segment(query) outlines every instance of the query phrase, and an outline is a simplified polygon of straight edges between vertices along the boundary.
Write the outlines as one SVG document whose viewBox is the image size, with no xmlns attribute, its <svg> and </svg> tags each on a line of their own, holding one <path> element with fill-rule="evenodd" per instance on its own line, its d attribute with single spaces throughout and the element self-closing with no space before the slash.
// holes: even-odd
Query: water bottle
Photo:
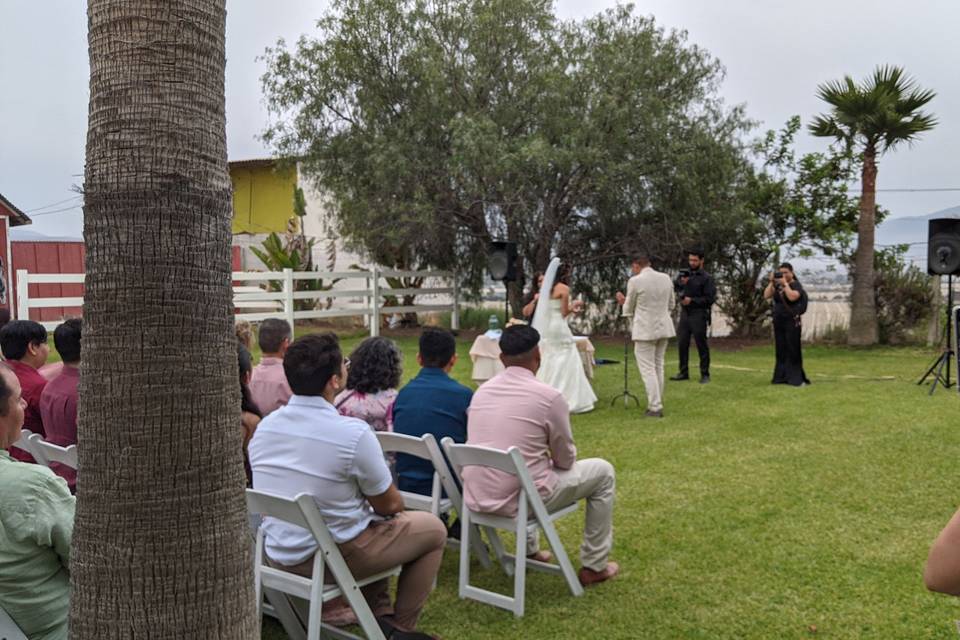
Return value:
<svg viewBox="0 0 960 640">
<path fill-rule="evenodd" d="M 489 317 L 488 326 L 488 331 L 495 332 L 499 330 L 499 321 L 498 317 L 494 314 Z"/>
</svg>

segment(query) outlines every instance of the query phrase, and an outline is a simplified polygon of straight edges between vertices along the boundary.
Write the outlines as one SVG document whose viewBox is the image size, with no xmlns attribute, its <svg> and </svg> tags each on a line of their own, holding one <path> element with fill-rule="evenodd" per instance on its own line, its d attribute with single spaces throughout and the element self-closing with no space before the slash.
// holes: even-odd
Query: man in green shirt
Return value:
<svg viewBox="0 0 960 640">
<path fill-rule="evenodd" d="M 13 619 L 30 640 L 58 640 L 66 638 L 69 603 L 69 563 L 75 504 L 65 481 L 44 466 L 15 461 L 7 450 L 20 438 L 26 403 L 22 400 L 20 383 L 12 371 L 5 365 L 0 364 L 0 605 Z"/>
</svg>

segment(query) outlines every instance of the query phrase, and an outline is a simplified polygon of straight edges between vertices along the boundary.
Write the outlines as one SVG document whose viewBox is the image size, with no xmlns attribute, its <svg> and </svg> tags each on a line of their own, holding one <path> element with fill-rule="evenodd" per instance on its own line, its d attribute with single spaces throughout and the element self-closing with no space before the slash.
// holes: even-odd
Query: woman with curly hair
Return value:
<svg viewBox="0 0 960 640">
<path fill-rule="evenodd" d="M 393 406 L 397 396 L 402 370 L 402 354 L 399 349 L 392 341 L 382 337 L 372 337 L 366 339 L 350 354 L 349 361 L 350 366 L 346 389 L 336 397 L 335 406 L 342 415 L 361 419 L 368 423 L 374 431 L 393 431 Z"/>
</svg>

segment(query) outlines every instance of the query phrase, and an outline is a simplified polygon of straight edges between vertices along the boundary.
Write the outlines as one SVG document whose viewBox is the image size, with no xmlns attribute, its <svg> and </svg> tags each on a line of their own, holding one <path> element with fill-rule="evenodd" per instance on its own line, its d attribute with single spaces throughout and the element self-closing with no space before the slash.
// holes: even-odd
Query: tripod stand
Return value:
<svg viewBox="0 0 960 640">
<path fill-rule="evenodd" d="M 629 391 L 628 381 L 629 361 L 629 345 L 631 338 L 629 327 L 629 320 L 628 318 L 627 327 L 624 332 L 624 382 L 623 391 L 611 399 L 610 407 L 614 406 L 618 400 L 622 399 L 624 404 L 624 409 L 629 408 L 629 400 L 634 400 L 638 409 L 640 406 L 640 402 L 638 398 Z"/>
<path fill-rule="evenodd" d="M 933 381 L 928 395 L 932 395 L 939 383 L 945 389 L 953 386 L 950 377 L 951 361 L 954 356 L 951 315 L 953 306 L 953 296 L 952 275 L 948 275 L 948 302 L 946 306 L 946 319 L 945 344 L 941 353 L 917 384 L 922 385 L 933 374 Z"/>
</svg>

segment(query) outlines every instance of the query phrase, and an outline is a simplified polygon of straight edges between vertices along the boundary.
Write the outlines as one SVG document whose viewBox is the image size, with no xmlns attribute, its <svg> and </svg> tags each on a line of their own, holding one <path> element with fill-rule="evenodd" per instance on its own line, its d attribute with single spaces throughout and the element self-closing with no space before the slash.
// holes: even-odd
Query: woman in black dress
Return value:
<svg viewBox="0 0 960 640">
<path fill-rule="evenodd" d="M 788 263 L 782 263 L 775 272 L 770 274 L 770 280 L 764 292 L 764 298 L 773 300 L 773 321 L 776 355 L 776 363 L 772 383 L 799 386 L 811 384 L 803 369 L 801 346 L 801 317 L 807 307 L 807 295 L 801 284 L 796 278 L 792 266 Z"/>
</svg>

